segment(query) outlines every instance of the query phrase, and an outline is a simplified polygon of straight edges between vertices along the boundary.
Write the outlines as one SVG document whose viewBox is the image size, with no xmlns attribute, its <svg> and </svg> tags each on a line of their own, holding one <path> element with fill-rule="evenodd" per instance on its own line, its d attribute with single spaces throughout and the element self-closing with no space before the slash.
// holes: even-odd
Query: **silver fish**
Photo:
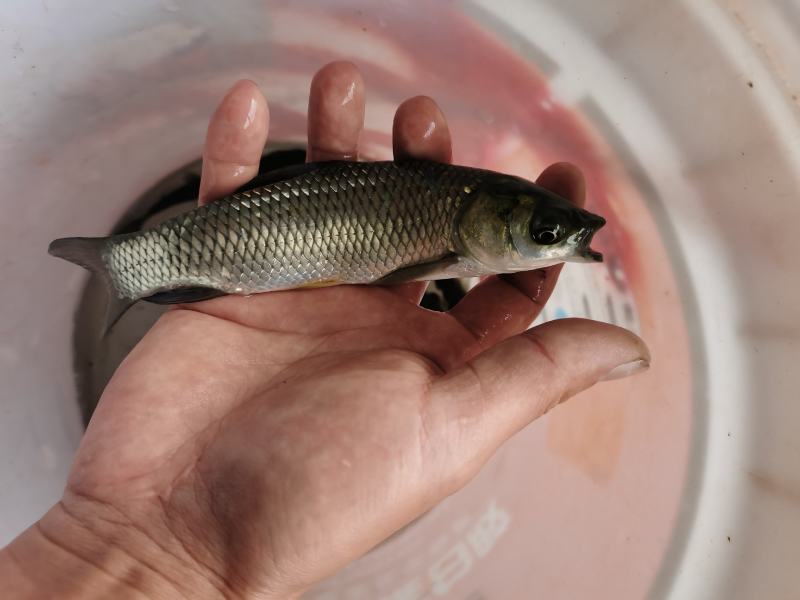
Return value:
<svg viewBox="0 0 800 600">
<path fill-rule="evenodd" d="M 201 300 L 224 294 L 249 294 L 277 290 L 345 284 L 382 284 L 523 271 L 567 261 L 602 261 L 602 256 L 588 247 L 592 237 L 605 220 L 526 180 L 490 171 L 423 161 L 385 162 L 333 162 L 305 164 L 262 175 L 229 197 L 198 208 L 144 231 L 101 238 L 63 238 L 50 243 L 49 253 L 80 265 L 100 276 L 110 292 L 109 325 L 139 298 L 158 303 L 181 303 Z"/>
</svg>

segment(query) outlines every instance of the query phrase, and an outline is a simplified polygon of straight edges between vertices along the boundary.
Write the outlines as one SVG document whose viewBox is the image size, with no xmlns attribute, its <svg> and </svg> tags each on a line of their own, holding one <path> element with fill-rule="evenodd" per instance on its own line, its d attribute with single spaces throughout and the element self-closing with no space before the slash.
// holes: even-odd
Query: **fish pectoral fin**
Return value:
<svg viewBox="0 0 800 600">
<path fill-rule="evenodd" d="M 426 281 L 476 276 L 487 273 L 481 271 L 479 266 L 454 253 L 451 253 L 435 261 L 408 266 L 398 269 L 375 281 L 373 285 L 391 285 L 415 281 Z"/>
<path fill-rule="evenodd" d="M 225 292 L 211 288 L 205 287 L 183 287 L 156 293 L 142 299 L 149 302 L 157 304 L 175 304 L 196 302 L 213 298 L 225 295 Z"/>
</svg>

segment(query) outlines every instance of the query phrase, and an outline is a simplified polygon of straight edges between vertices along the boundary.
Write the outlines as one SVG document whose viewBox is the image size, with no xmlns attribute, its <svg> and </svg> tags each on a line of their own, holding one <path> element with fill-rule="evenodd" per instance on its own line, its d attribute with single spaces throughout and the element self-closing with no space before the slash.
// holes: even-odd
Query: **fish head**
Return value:
<svg viewBox="0 0 800 600">
<path fill-rule="evenodd" d="M 463 210 L 458 225 L 458 236 L 464 253 L 471 259 L 480 263 L 493 272 L 512 272 L 528 270 L 565 262 L 602 262 L 602 255 L 590 247 L 592 237 L 606 222 L 604 218 L 578 207 L 565 199 L 529 181 L 509 176 L 492 177 L 476 191 L 475 196 Z"/>
</svg>

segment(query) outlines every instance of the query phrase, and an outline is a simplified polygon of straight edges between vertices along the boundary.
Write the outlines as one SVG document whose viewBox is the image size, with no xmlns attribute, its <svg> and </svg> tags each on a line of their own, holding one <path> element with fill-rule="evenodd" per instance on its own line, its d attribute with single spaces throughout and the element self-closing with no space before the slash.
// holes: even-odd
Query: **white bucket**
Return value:
<svg viewBox="0 0 800 600">
<path fill-rule="evenodd" d="M 603 385 L 551 413 L 510 441 L 466 489 L 308 595 L 324 599 L 388 598 L 788 598 L 800 595 L 800 446 L 797 434 L 800 415 L 800 269 L 797 265 L 800 163 L 800 5 L 789 0 L 696 2 L 471 0 L 463 3 L 324 3 L 245 2 L 121 1 L 106 4 L 77 0 L 67 5 L 6 0 L 0 8 L 0 37 L 7 56 L 0 67 L 0 208 L 0 274 L 3 285 L 0 308 L 0 544 L 9 541 L 57 500 L 82 431 L 74 374 L 74 315 L 87 278 L 79 269 L 46 256 L 47 243 L 58 236 L 106 234 L 138 197 L 159 179 L 198 158 L 209 113 L 228 85 L 243 75 L 258 81 L 272 103 L 272 140 L 303 142 L 308 81 L 316 68 L 337 57 L 355 60 L 363 70 L 369 94 L 363 154 L 373 158 L 388 157 L 392 109 L 406 96 L 425 93 L 439 100 L 452 125 L 456 161 L 532 176 L 548 162 L 571 159 L 588 173 L 590 202 L 611 221 L 598 240 L 609 258 L 606 270 L 569 269 L 545 316 L 585 315 L 637 328 L 651 345 L 655 361 L 648 375 Z"/>
</svg>

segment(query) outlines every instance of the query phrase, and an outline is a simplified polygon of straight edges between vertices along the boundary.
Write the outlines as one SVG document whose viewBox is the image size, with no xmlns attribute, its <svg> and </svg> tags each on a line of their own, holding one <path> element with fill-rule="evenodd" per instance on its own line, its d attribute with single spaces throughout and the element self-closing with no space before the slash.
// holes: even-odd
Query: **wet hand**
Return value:
<svg viewBox="0 0 800 600">
<path fill-rule="evenodd" d="M 345 565 L 467 483 L 505 440 L 556 405 L 602 379 L 624 375 L 645 367 L 650 359 L 643 341 L 621 328 L 584 320 L 563 320 L 528 329 L 553 289 L 560 268 L 487 278 L 447 314 L 419 308 L 424 283 L 389 287 L 348 286 L 223 298 L 175 308 L 164 315 L 120 367 L 104 393 L 80 447 L 62 502 L 15 543 L 14 558 L 22 573 L 42 543 L 61 549 L 61 563 L 99 571 L 94 589 L 148 595 L 293 597 Z M 255 176 L 269 127 L 268 104 L 255 83 L 240 80 L 225 96 L 210 122 L 205 146 L 200 203 L 213 202 Z M 364 83 L 352 63 L 327 64 L 311 83 L 308 122 L 308 160 L 356 159 L 364 115 Z M 450 161 L 451 139 L 445 118 L 433 100 L 422 96 L 409 99 L 396 110 L 393 131 L 394 156 Z M 580 171 L 568 164 L 555 164 L 543 172 L 538 183 L 580 204 L 586 189 Z M 82 572 L 73 568 L 71 582 Z"/>
</svg>

